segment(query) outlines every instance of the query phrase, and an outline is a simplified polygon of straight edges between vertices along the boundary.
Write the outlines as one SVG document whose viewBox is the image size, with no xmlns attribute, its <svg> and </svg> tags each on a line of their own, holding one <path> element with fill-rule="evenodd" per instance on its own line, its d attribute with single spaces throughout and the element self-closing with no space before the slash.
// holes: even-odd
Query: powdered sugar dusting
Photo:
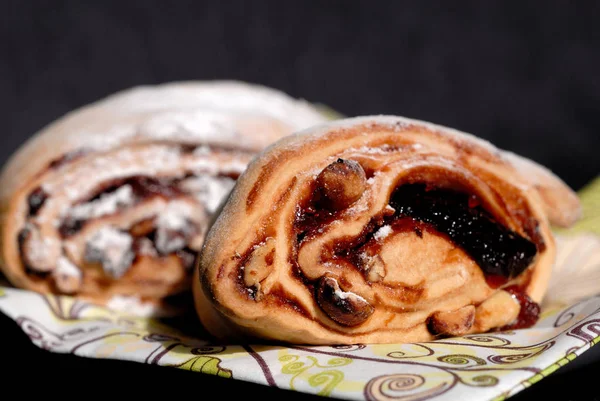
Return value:
<svg viewBox="0 0 600 401">
<path fill-rule="evenodd" d="M 137 250 L 139 255 L 144 255 L 154 257 L 158 256 L 158 254 L 154 246 L 154 243 L 148 238 L 143 237 L 141 238 L 136 239 Z"/>
<path fill-rule="evenodd" d="M 53 194 L 61 192 L 65 193 L 69 201 L 75 202 L 88 193 L 100 182 L 139 175 L 150 176 L 160 176 L 165 175 L 176 176 L 182 174 L 182 171 L 193 171 L 199 175 L 216 175 L 220 173 L 228 173 L 239 174 L 246 169 L 248 160 L 233 156 L 230 160 L 217 161 L 213 159 L 200 157 L 184 158 L 177 148 L 161 145 L 153 145 L 135 150 L 126 148 L 105 156 L 98 156 L 85 165 L 78 166 L 76 170 L 68 172 L 47 182 L 46 187 L 48 192 Z M 125 189 L 116 200 L 121 201 L 125 200 L 127 194 Z M 112 204 L 107 199 L 105 207 Z M 80 212 L 89 212 L 89 210 L 84 210 Z M 95 178 L 91 181 L 89 177 Z"/>
<path fill-rule="evenodd" d="M 193 235 L 194 227 L 190 220 L 193 213 L 193 208 L 185 202 L 181 201 L 173 201 L 168 204 L 166 208 L 158 217 L 156 221 L 156 239 L 155 241 L 156 249 L 163 254 L 169 254 L 184 248 L 187 245 L 189 237 Z"/>
<path fill-rule="evenodd" d="M 249 121 L 270 122 L 273 126 L 282 125 L 288 133 L 324 122 L 328 119 L 309 103 L 295 99 L 280 91 L 256 85 L 250 85 L 239 82 L 214 81 L 210 82 L 181 82 L 150 86 L 141 86 L 122 91 L 89 105 L 84 109 L 74 111 L 59 121 L 61 131 L 71 133 L 67 144 L 71 148 L 85 147 L 99 151 L 109 150 L 127 143 L 139 141 L 182 141 L 186 143 L 225 143 L 234 144 L 243 143 L 260 148 L 268 139 L 256 132 L 242 132 L 244 123 Z M 53 132 L 49 129 L 44 134 Z"/>
<path fill-rule="evenodd" d="M 191 110 L 166 111 L 161 112 L 151 117 L 141 125 L 138 129 L 142 136 L 156 140 L 167 140 L 177 136 L 186 136 L 196 141 L 201 140 L 215 140 L 220 141 L 231 140 L 239 136 L 236 126 L 236 121 L 229 113 L 203 109 L 199 110 Z"/>
<path fill-rule="evenodd" d="M 373 146 L 363 146 L 359 148 L 353 148 L 349 149 L 349 151 L 354 152 L 358 152 L 363 154 L 382 155 L 388 154 L 394 150 L 396 150 L 395 149 L 387 144 L 383 144 L 383 145 L 375 147 Z"/>
<path fill-rule="evenodd" d="M 193 194 L 201 204 L 203 204 L 207 211 L 211 213 L 215 212 L 223 200 L 228 195 L 235 184 L 233 179 L 226 177 L 214 177 L 202 175 L 200 176 L 191 178 L 182 182 L 181 188 Z"/>
<path fill-rule="evenodd" d="M 181 201 L 173 201 L 168 203 L 166 209 L 158 215 L 157 223 L 157 227 L 172 230 L 180 230 L 186 227 L 189 217 L 193 214 L 192 206 L 185 202 Z"/>
<path fill-rule="evenodd" d="M 247 162 L 238 158 L 234 158 L 228 161 L 224 161 L 217 163 L 215 161 L 208 158 L 198 157 L 188 163 L 188 168 L 199 173 L 209 173 L 215 175 L 220 172 L 227 173 L 234 173 L 241 174 L 247 167 Z"/>
<path fill-rule="evenodd" d="M 59 258 L 54 273 L 59 275 L 63 275 L 76 278 L 81 278 L 82 274 L 81 270 L 76 266 L 67 258 L 63 256 Z"/>
<path fill-rule="evenodd" d="M 379 229 L 374 235 L 374 239 L 378 241 L 382 240 L 388 236 L 392 233 L 392 229 L 390 225 L 386 225 L 379 228 Z"/>
<path fill-rule="evenodd" d="M 195 157 L 205 156 L 209 156 L 211 154 L 211 150 L 209 146 L 205 145 L 201 145 L 203 146 L 198 146 L 194 151 L 193 153 Z"/>
<path fill-rule="evenodd" d="M 341 289 L 339 285 L 338 280 L 332 277 L 328 278 L 332 280 L 336 283 L 333 286 L 334 296 L 340 299 L 353 299 L 358 301 L 362 301 L 366 303 L 367 303 L 366 299 L 352 292 L 346 292 L 342 290 Z M 330 266 L 332 265 L 327 262 L 323 265 L 326 266 Z"/>
<path fill-rule="evenodd" d="M 57 238 L 45 236 L 42 236 L 37 227 L 31 224 L 27 224 L 25 229 L 28 234 L 24 243 L 23 255 L 28 266 L 35 271 L 43 272 L 47 272 L 55 269 L 57 261 L 61 254 L 60 242 Z"/>
<path fill-rule="evenodd" d="M 84 220 L 96 218 L 112 214 L 119 210 L 120 208 L 132 205 L 134 202 L 133 188 L 129 185 L 124 185 L 119 188 L 113 193 L 103 195 L 98 199 L 94 201 L 76 206 L 70 209 L 67 217 L 79 220 Z"/>
<path fill-rule="evenodd" d="M 63 174 L 47 184 L 48 190 L 52 193 L 62 189 L 73 203 L 93 189 L 98 182 L 109 181 L 113 179 L 138 175 L 144 175 L 153 176 L 158 175 L 162 171 L 176 170 L 181 164 L 181 155 L 179 150 L 172 147 L 158 145 L 141 148 L 137 150 L 126 148 L 106 156 L 97 156 L 87 164 L 79 166 L 76 170 Z"/>
<path fill-rule="evenodd" d="M 161 110 L 188 110 L 192 109 L 215 110 L 222 110 L 241 115 L 247 114 L 262 113 L 292 124 L 298 128 L 323 121 L 324 117 L 311 105 L 307 102 L 295 99 L 282 92 L 267 87 L 232 81 L 191 82 L 178 82 L 152 86 L 141 86 L 113 95 L 102 102 L 101 106 L 110 108 L 122 113 L 157 112 Z"/>
<path fill-rule="evenodd" d="M 539 184 L 545 181 L 555 181 L 556 184 L 563 185 L 563 183 L 547 168 L 512 152 L 506 151 L 501 156 L 506 160 L 524 177 L 528 177 L 528 182 L 524 183 L 520 183 L 512 182 L 513 185 L 518 186 L 521 190 L 526 191 L 531 187 L 531 183 Z"/>
<path fill-rule="evenodd" d="M 132 247 L 133 240 L 130 235 L 115 228 L 116 227 L 106 226 L 101 228 L 93 235 L 89 239 L 86 244 L 85 259 L 89 262 L 100 262 L 106 274 L 116 278 L 122 277 L 129 269 L 135 257 Z"/>
<path fill-rule="evenodd" d="M 371 264 L 373 257 L 365 252 L 362 252 L 358 254 L 359 260 L 363 266 L 368 266 Z"/>
<path fill-rule="evenodd" d="M 50 259 L 49 254 L 55 254 L 54 250 L 59 248 L 59 243 L 58 239 L 47 237 L 40 238 L 38 237 L 28 242 L 29 246 L 26 247 L 27 256 L 28 260 L 33 261 L 39 261 L 39 264 L 34 262 L 33 265 L 36 267 L 41 266 Z M 49 268 L 51 265 L 49 263 Z"/>
<path fill-rule="evenodd" d="M 338 288 L 334 292 L 335 296 L 340 299 L 345 299 L 349 298 L 367 303 L 366 299 L 362 297 L 361 296 L 351 292 L 345 292 Z"/>
<path fill-rule="evenodd" d="M 140 298 L 135 296 L 131 296 L 115 295 L 107 303 L 107 307 L 113 310 L 142 317 L 150 317 L 156 315 L 160 308 L 149 302 L 142 302 Z"/>
<path fill-rule="evenodd" d="M 467 141 L 480 147 L 493 154 L 498 155 L 501 151 L 490 142 L 474 135 L 444 126 L 424 121 L 399 116 L 387 115 L 372 115 L 368 116 L 362 116 L 337 120 L 318 127 L 309 128 L 295 134 L 298 136 L 306 136 L 317 137 L 335 128 L 353 128 L 357 126 L 364 125 L 368 127 L 377 124 L 386 125 L 392 130 L 399 132 L 404 130 L 411 126 L 417 126 L 450 138 L 460 141 Z M 371 152 L 379 152 L 375 147 Z"/>
</svg>

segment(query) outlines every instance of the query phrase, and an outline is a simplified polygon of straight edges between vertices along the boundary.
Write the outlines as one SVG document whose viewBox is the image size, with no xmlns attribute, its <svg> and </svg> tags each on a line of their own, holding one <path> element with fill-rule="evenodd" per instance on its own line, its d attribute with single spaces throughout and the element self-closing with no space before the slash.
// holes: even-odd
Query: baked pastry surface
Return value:
<svg viewBox="0 0 600 401">
<path fill-rule="evenodd" d="M 14 286 L 37 291 L 72 295 L 117 307 L 137 305 L 128 296 L 143 303 L 161 304 L 165 299 L 190 290 L 192 267 L 214 213 L 254 155 L 276 140 L 295 131 L 327 120 L 312 105 L 270 88 L 234 81 L 189 81 L 131 88 L 71 112 L 44 128 L 18 150 L 3 168 L 0 180 L 2 270 Z"/>
<path fill-rule="evenodd" d="M 439 337 L 532 326 L 537 319 L 555 256 L 555 244 L 550 225 L 567 226 L 577 220 L 581 212 L 577 195 L 549 170 L 531 161 L 498 148 L 474 136 L 442 126 L 394 116 L 368 116 L 335 121 L 310 128 L 276 142 L 257 157 L 242 176 L 208 234 L 193 283 L 196 308 L 203 325 L 217 338 L 227 342 L 251 338 L 306 344 L 396 343 L 430 340 Z"/>
</svg>

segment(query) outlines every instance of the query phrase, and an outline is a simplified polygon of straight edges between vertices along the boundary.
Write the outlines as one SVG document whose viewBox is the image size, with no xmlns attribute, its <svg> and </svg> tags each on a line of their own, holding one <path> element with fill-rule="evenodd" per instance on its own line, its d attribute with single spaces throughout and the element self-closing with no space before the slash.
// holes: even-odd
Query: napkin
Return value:
<svg viewBox="0 0 600 401">
<path fill-rule="evenodd" d="M 0 285 L 0 311 L 14 320 L 36 346 L 55 353 L 69 353 L 86 357 L 125 360 L 187 370 L 334 398 L 353 400 L 503 400 L 534 384 L 586 351 L 600 340 L 600 176 L 581 192 L 585 218 L 571 230 L 556 230 L 558 254 L 547 296 L 542 306 L 541 318 L 535 326 L 528 329 L 463 336 L 422 343 L 402 344 L 335 346 L 283 346 L 248 344 L 217 345 L 203 336 L 198 320 L 193 316 L 170 319 L 140 318 L 64 296 L 44 295 Z"/>
</svg>

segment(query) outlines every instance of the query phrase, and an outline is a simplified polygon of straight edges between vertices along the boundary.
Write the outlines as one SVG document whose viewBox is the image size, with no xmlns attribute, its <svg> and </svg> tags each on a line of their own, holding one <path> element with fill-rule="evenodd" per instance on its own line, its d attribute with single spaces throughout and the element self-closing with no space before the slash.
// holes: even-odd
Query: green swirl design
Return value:
<svg viewBox="0 0 600 401">
<path fill-rule="evenodd" d="M 491 375 L 479 375 L 481 376 L 476 376 L 472 378 L 472 381 L 479 387 L 492 387 L 498 384 L 500 380 L 496 377 Z"/>
<path fill-rule="evenodd" d="M 279 358 L 280 362 L 284 362 L 285 363 L 282 369 L 282 373 L 287 374 L 291 374 L 296 375 L 301 373 L 312 366 L 305 367 L 305 363 L 301 362 L 296 362 L 299 360 L 299 356 L 295 355 L 286 355 Z"/>
<path fill-rule="evenodd" d="M 487 335 L 470 335 L 468 336 L 464 336 L 465 339 L 478 343 L 483 343 L 487 346 L 504 346 L 512 344 L 510 341 L 504 338 L 495 336 Z"/>
<path fill-rule="evenodd" d="M 344 377 L 344 373 L 338 370 L 327 370 L 329 371 L 322 372 L 312 376 L 308 379 L 308 383 L 313 387 L 318 387 L 325 386 L 316 394 L 323 396 L 329 396 L 336 386 L 343 381 Z"/>
<path fill-rule="evenodd" d="M 479 388 L 488 387 L 493 387 L 499 384 L 500 378 L 492 374 L 486 374 L 475 371 L 469 371 L 467 370 L 462 372 L 451 372 L 460 383 L 466 386 Z"/>
<path fill-rule="evenodd" d="M 199 356 L 189 360 L 181 365 L 176 365 L 175 367 L 185 370 L 209 374 L 225 378 L 232 378 L 232 371 L 228 369 L 224 369 L 220 367 L 221 360 L 217 358 L 204 356 Z"/>
<path fill-rule="evenodd" d="M 329 360 L 327 363 L 330 366 L 334 366 L 336 367 L 349 365 L 353 361 L 351 360 L 352 359 L 339 357 L 340 358 L 334 358 Z M 317 366 L 321 367 L 323 366 L 321 366 L 317 364 Z"/>
<path fill-rule="evenodd" d="M 346 366 L 352 363 L 352 359 L 339 357 L 329 359 L 325 365 L 320 365 L 316 357 L 310 356 L 306 356 L 307 363 L 301 361 L 299 355 L 285 355 L 278 358 L 283 364 L 282 373 L 292 375 L 290 382 L 290 389 L 296 390 L 295 382 L 299 377 L 312 368 L 325 369 L 324 371 L 310 376 L 307 380 L 310 386 L 315 387 L 323 387 L 317 394 L 327 396 L 344 380 L 344 372 L 330 368 Z"/>
<path fill-rule="evenodd" d="M 297 355 L 282 355 L 284 356 L 280 356 L 279 359 L 280 362 L 284 362 L 295 361 L 299 359 L 299 356 Z"/>
<path fill-rule="evenodd" d="M 472 355 L 462 354 L 452 354 L 438 357 L 437 360 L 441 362 L 450 364 L 455 365 L 469 365 L 470 362 L 474 362 L 476 366 L 477 365 L 486 365 L 486 361 L 481 358 Z"/>
<path fill-rule="evenodd" d="M 519 362 L 523 360 L 528 359 L 538 354 L 539 353 L 525 353 L 521 354 L 501 355 L 494 355 L 489 357 L 490 361 L 497 364 L 510 364 Z"/>
</svg>

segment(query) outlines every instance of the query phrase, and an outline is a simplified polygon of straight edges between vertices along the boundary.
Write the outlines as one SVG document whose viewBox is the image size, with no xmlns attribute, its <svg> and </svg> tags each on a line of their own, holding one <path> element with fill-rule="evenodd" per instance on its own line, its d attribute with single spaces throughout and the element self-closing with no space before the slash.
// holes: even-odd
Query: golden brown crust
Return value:
<svg viewBox="0 0 600 401">
<path fill-rule="evenodd" d="M 190 253 L 199 251 L 207 227 L 220 202 L 255 154 L 274 141 L 294 131 L 327 120 L 315 109 L 306 103 L 269 88 L 233 81 L 195 82 L 190 81 L 128 89 L 71 112 L 44 128 L 18 150 L 3 168 L 0 177 L 1 258 L 3 271 L 14 286 L 42 292 L 70 293 L 102 304 L 119 295 L 135 296 L 152 303 L 161 303 L 164 298 L 187 290 L 190 282 Z M 154 241 L 148 255 L 120 247 L 119 238 L 134 247 L 147 245 L 147 235 Z M 113 230 L 106 231 L 93 239 L 105 226 Z M 110 245 L 111 255 L 101 253 Z M 94 241 L 105 248 L 95 250 Z M 186 243 L 181 249 L 180 239 Z"/>
<path fill-rule="evenodd" d="M 555 251 L 549 217 L 568 225 L 576 218 L 579 205 L 572 191 L 548 171 L 541 179 L 532 177 L 530 168 L 513 162 L 513 157 L 476 137 L 443 127 L 397 117 L 377 116 L 343 120 L 310 129 L 280 140 L 262 153 L 244 173 L 209 233 L 199 261 L 198 278 L 193 284 L 198 307 L 204 310 L 214 307 L 207 329 L 220 338 L 241 334 L 283 341 L 317 344 L 340 343 L 425 341 L 434 337 L 427 325 L 431 314 L 443 312 L 437 326 L 457 330 L 455 322 L 469 320 L 473 332 L 490 323 L 476 313 L 474 318 L 461 307 L 481 305 L 498 292 L 471 257 L 445 236 L 420 226 L 410 230 L 382 226 L 389 211 L 389 202 L 394 190 L 404 184 L 421 183 L 474 195 L 486 210 L 502 225 L 535 244 L 538 254 L 525 272 L 502 285 L 522 287 L 533 301 L 540 302 L 545 292 Z M 296 230 L 309 200 L 323 194 L 317 183 L 322 172 L 338 159 L 357 161 L 366 172 L 368 187 L 360 198 L 349 206 L 342 201 L 342 210 L 316 211 L 309 217 L 318 221 L 312 229 Z M 250 261 L 254 272 L 258 269 L 253 254 L 263 255 L 266 244 L 274 244 L 271 266 L 263 271 L 258 285 L 250 286 L 239 278 Z M 323 277 L 334 277 L 336 284 L 328 279 L 324 288 Z M 341 188 L 336 193 L 355 195 Z M 370 243 L 379 250 L 369 253 Z M 340 312 L 332 311 L 331 305 L 338 305 Z M 365 235 L 372 240 L 363 246 Z M 358 247 L 366 253 L 356 256 Z M 349 256 L 339 256 L 350 248 Z M 559 209 L 548 213 L 549 206 Z M 356 262 L 358 256 L 367 261 Z"/>
</svg>

